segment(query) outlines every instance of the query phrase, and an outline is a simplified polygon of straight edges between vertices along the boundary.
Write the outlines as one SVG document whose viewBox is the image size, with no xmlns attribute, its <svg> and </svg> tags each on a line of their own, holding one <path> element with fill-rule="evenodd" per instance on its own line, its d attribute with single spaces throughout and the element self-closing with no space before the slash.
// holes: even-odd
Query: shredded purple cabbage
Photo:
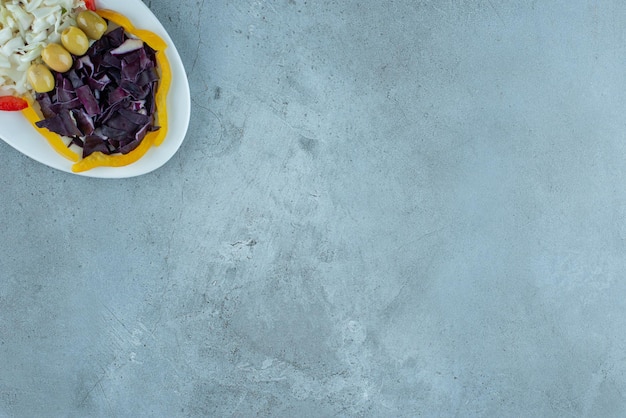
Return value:
<svg viewBox="0 0 626 418">
<path fill-rule="evenodd" d="M 58 134 L 71 138 L 70 145 L 74 144 L 83 147 L 83 158 L 97 151 L 106 154 L 120 153 L 125 154 L 136 148 L 148 132 L 158 130 L 160 127 L 154 125 L 154 101 L 158 79 L 155 51 L 144 43 L 129 37 L 119 26 L 105 35 L 99 40 L 93 43 L 84 56 L 75 58 L 73 68 L 64 73 L 53 72 L 57 87 L 50 92 L 37 94 L 36 99 L 40 106 L 44 119 L 35 123 L 38 127 L 47 129 Z"/>
</svg>

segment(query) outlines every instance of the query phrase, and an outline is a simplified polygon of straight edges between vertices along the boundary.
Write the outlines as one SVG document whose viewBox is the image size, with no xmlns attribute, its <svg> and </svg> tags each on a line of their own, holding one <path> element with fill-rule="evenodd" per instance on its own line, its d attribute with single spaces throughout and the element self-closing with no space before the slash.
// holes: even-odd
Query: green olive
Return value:
<svg viewBox="0 0 626 418">
<path fill-rule="evenodd" d="M 45 65 L 41 64 L 33 64 L 28 68 L 27 73 L 27 78 L 33 89 L 38 93 L 45 93 L 50 91 L 54 89 L 55 85 L 55 81 L 53 76 L 49 69 Z"/>
<path fill-rule="evenodd" d="M 79 13 L 76 19 L 77 24 L 80 29 L 90 38 L 96 40 L 100 39 L 107 29 L 107 24 L 104 19 L 94 12 L 89 10 L 87 10 Z"/>
<path fill-rule="evenodd" d="M 60 45 L 55 43 L 51 43 L 46 46 L 42 51 L 41 55 L 43 60 L 52 70 L 63 73 L 69 70 L 72 66 L 73 60 L 70 54 L 64 47 Z"/>
<path fill-rule="evenodd" d="M 89 41 L 85 33 L 80 29 L 74 26 L 70 26 L 62 32 L 61 37 L 61 42 L 64 47 L 71 53 L 75 55 L 80 56 L 84 55 L 87 51 L 89 47 Z"/>
</svg>

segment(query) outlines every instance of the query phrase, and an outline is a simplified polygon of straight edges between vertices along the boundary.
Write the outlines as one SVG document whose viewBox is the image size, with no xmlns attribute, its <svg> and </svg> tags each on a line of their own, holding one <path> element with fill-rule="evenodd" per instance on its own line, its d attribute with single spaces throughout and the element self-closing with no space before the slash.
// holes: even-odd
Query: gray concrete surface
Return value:
<svg viewBox="0 0 626 418">
<path fill-rule="evenodd" d="M 154 0 L 147 2 L 175 39 L 188 72 L 193 98 L 192 122 L 183 147 L 165 167 L 139 178 L 109 181 L 84 178 L 48 169 L 0 143 L 0 417 L 340 417 L 363 416 L 388 417 L 626 417 L 626 117 L 626 4 L 618 0 L 586 1 L 441 0 L 437 1 L 224 1 L 178 2 Z"/>
</svg>

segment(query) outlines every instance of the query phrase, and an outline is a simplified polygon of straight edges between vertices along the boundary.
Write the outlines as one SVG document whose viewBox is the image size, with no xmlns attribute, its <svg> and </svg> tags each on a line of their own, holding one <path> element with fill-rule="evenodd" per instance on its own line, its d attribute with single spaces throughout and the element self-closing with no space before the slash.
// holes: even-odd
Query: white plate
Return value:
<svg viewBox="0 0 626 418">
<path fill-rule="evenodd" d="M 122 167 L 99 167 L 77 174 L 71 171 L 72 162 L 58 154 L 19 112 L 0 112 L 0 138 L 17 150 L 39 162 L 57 169 L 82 176 L 106 178 L 123 178 L 136 176 L 148 173 L 162 166 L 176 153 L 185 138 L 190 118 L 190 95 L 187 77 L 182 62 L 173 42 L 160 22 L 141 0 L 98 0 L 97 8 L 113 10 L 126 16 L 136 28 L 149 30 L 160 36 L 168 45 L 165 53 L 171 66 L 172 80 L 167 98 L 168 114 L 168 132 L 161 146 L 151 148 L 144 156 L 135 163 Z"/>
</svg>

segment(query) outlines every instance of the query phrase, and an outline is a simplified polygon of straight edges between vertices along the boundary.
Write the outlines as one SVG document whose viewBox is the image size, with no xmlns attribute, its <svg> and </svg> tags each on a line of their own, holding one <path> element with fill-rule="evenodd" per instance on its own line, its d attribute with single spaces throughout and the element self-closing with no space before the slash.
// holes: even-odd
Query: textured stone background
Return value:
<svg viewBox="0 0 626 418">
<path fill-rule="evenodd" d="M 108 181 L 73 176 L 39 165 L 0 142 L 0 417 L 214 416 L 218 417 L 433 416 L 531 416 L 622 417 L 626 415 L 626 188 L 624 180 L 626 157 L 626 3 L 615 0 L 516 1 L 512 0 L 368 1 L 151 1 L 146 2 L 169 30 L 187 68 L 192 94 L 192 118 L 187 138 L 173 160 L 157 171 L 138 178 Z"/>
</svg>

